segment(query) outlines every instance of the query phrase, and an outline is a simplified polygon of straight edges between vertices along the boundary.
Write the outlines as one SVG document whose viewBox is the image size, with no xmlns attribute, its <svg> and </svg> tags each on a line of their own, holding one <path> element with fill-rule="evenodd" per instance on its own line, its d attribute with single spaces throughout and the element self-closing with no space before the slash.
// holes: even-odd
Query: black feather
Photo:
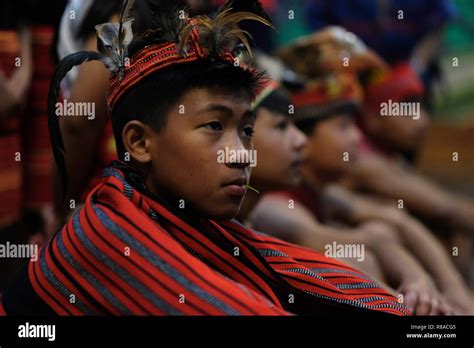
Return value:
<svg viewBox="0 0 474 348">
<path fill-rule="evenodd" d="M 167 32 L 172 35 L 177 32 L 180 27 L 179 23 L 175 21 L 179 19 L 179 11 L 184 10 L 186 11 L 188 7 L 185 0 L 146 0 L 153 17 L 151 25 L 151 29 L 160 29 L 165 31 L 161 34 L 166 34 L 166 30 Z"/>
<path fill-rule="evenodd" d="M 50 140 L 54 157 L 60 178 L 64 196 L 66 195 L 67 185 L 67 176 L 65 158 L 65 150 L 58 117 L 56 114 L 56 105 L 59 92 L 60 84 L 65 75 L 75 66 L 79 65 L 87 61 L 102 60 L 103 56 L 101 54 L 94 52 L 77 52 L 66 57 L 58 64 L 51 80 L 49 89 L 47 111 Z"/>
<path fill-rule="evenodd" d="M 180 11 L 188 12 L 188 7 L 185 0 L 143 0 L 136 3 L 138 11 L 143 14 L 142 29 L 135 33 L 134 39 L 129 48 L 129 55 L 132 55 L 147 45 L 164 42 L 177 42 L 179 38 L 179 34 L 180 30 L 185 23 L 180 17 Z"/>
<path fill-rule="evenodd" d="M 263 6 L 259 0 L 230 0 L 224 5 L 224 9 L 232 8 L 232 12 L 249 12 L 257 15 L 265 19 L 269 22 L 273 24 L 269 15 L 263 7 Z"/>
</svg>

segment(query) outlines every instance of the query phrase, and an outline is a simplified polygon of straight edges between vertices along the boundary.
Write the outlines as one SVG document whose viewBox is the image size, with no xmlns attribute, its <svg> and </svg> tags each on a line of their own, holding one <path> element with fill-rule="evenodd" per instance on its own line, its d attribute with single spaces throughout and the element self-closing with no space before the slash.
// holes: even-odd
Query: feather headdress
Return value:
<svg viewBox="0 0 474 348">
<path fill-rule="evenodd" d="M 241 21 L 250 20 L 256 21 L 268 26 L 272 25 L 259 0 L 230 0 L 213 16 L 200 16 L 190 17 L 184 0 L 144 0 L 140 3 L 146 7 L 145 12 L 152 15 L 147 28 L 141 32 L 134 33 L 134 0 L 125 0 L 121 12 L 119 23 L 108 23 L 97 25 L 98 41 L 98 52 L 79 52 L 66 57 L 60 62 L 51 81 L 48 99 L 48 123 L 53 152 L 61 179 L 63 190 L 67 188 L 67 181 L 65 161 L 65 150 L 55 109 L 61 80 L 73 67 L 87 61 L 99 60 L 112 72 L 107 95 L 107 102 L 111 111 L 120 98 L 131 88 L 149 75 L 172 65 L 189 63 L 201 59 L 219 60 L 228 62 L 244 69 L 251 69 L 248 65 L 247 57 L 252 58 L 249 41 L 249 34 L 237 27 Z"/>
<path fill-rule="evenodd" d="M 300 38 L 289 45 L 281 49 L 278 53 L 283 62 L 298 73 L 308 78 L 320 78 L 329 74 L 348 73 L 346 72 L 355 73 L 365 70 L 378 69 L 384 70 L 388 69 L 388 65 L 373 51 L 368 48 L 357 36 L 341 27 L 331 26 L 320 31 L 304 37 Z"/>
</svg>

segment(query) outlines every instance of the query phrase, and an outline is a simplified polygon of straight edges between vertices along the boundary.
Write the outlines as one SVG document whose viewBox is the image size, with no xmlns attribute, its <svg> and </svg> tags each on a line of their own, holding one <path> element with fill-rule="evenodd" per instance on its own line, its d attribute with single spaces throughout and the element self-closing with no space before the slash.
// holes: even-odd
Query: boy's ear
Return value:
<svg viewBox="0 0 474 348">
<path fill-rule="evenodd" d="M 135 161 L 141 164 L 145 164 L 151 162 L 151 143 L 152 129 L 147 125 L 137 120 L 129 121 L 123 128 L 122 133 L 122 139 L 125 151 L 129 153 L 131 158 Z"/>
</svg>

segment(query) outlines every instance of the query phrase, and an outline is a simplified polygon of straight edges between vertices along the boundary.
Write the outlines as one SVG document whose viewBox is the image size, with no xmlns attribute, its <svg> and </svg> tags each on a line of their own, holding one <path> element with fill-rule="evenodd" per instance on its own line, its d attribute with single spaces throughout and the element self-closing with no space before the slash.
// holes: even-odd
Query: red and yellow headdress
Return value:
<svg viewBox="0 0 474 348">
<path fill-rule="evenodd" d="M 386 71 L 375 71 L 372 76 L 365 90 L 365 106 L 370 109 L 379 110 L 381 103 L 390 101 L 390 99 L 395 102 L 402 102 L 405 98 L 416 97 L 422 97 L 425 91 L 423 83 L 416 73 L 408 63 L 401 63 Z"/>
<path fill-rule="evenodd" d="M 200 60 L 224 61 L 259 75 L 259 73 L 248 65 L 252 56 L 248 39 L 248 33 L 237 27 L 241 21 L 252 20 L 271 26 L 271 21 L 258 0 L 230 0 L 212 16 L 202 15 L 190 17 L 184 0 L 144 0 L 148 13 L 152 13 L 152 19 L 146 31 L 142 33 L 133 33 L 134 11 L 134 0 L 124 0 L 119 23 L 107 23 L 96 26 L 98 34 L 98 52 L 78 52 L 64 58 L 59 64 L 52 79 L 48 99 L 48 123 L 53 152 L 63 183 L 66 188 L 66 179 L 64 153 L 65 151 L 55 107 L 58 95 L 60 82 L 70 69 L 87 61 L 99 60 L 112 72 L 107 94 L 107 102 L 110 111 L 127 92 L 147 77 L 171 66 L 190 63 Z"/>
<path fill-rule="evenodd" d="M 357 111 L 361 104 L 363 96 L 361 87 L 353 75 L 349 74 L 337 74 L 314 80 L 308 83 L 304 89 L 294 93 L 292 100 L 295 110 L 295 122 L 314 121 L 318 121 L 342 113 L 353 113 Z"/>
</svg>

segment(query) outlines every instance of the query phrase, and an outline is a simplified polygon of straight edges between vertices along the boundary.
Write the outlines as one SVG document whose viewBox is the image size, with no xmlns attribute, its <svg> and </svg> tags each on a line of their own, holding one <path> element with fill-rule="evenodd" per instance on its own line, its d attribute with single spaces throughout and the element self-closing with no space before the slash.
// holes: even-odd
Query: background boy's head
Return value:
<svg viewBox="0 0 474 348">
<path fill-rule="evenodd" d="M 292 119 L 294 115 L 290 115 L 291 100 L 289 94 L 275 83 L 271 83 L 254 104 L 257 116 L 255 127 L 254 147 L 258 154 L 258 162 L 256 167 L 252 169 L 251 183 L 254 187 L 263 192 L 292 188 L 299 183 L 301 178 L 300 171 L 300 166 L 302 162 L 302 151 L 306 142 L 306 137 L 294 124 Z"/>
<path fill-rule="evenodd" d="M 415 151 L 423 141 L 429 123 L 429 119 L 421 102 L 424 91 L 423 83 L 408 64 L 401 64 L 388 71 L 373 75 L 365 90 L 365 104 L 364 111 L 361 115 L 360 125 L 369 138 L 394 151 Z"/>
<path fill-rule="evenodd" d="M 307 135 L 308 139 L 304 152 L 304 169 L 322 178 L 334 180 L 347 173 L 349 167 L 357 158 L 357 154 L 360 138 L 360 133 L 354 121 L 354 117 L 358 111 L 359 92 L 357 84 L 351 76 L 333 76 L 328 79 L 323 79 L 309 83 L 305 90 L 295 94 L 293 99 L 296 109 L 296 125 Z"/>
</svg>

